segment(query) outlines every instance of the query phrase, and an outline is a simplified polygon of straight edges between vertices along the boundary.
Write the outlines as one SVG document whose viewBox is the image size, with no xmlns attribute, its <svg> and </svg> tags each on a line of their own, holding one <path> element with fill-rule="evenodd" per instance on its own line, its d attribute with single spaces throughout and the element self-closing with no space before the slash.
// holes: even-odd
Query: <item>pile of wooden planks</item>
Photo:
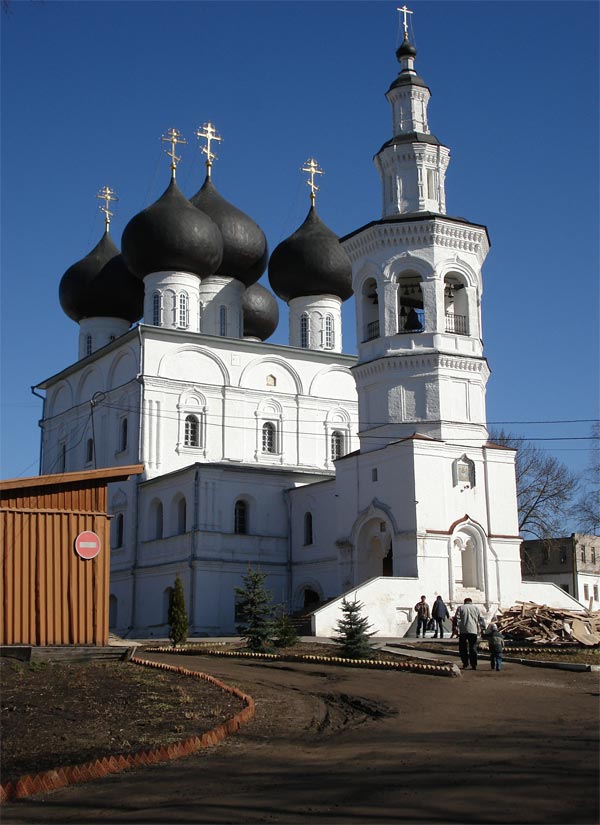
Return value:
<svg viewBox="0 0 600 825">
<path fill-rule="evenodd" d="M 499 630 L 507 637 L 539 644 L 558 644 L 567 645 L 572 644 L 592 646 L 600 644 L 600 612 L 583 609 L 579 612 L 549 607 L 531 602 L 517 602 L 515 606 L 501 612 L 496 620 Z"/>
</svg>

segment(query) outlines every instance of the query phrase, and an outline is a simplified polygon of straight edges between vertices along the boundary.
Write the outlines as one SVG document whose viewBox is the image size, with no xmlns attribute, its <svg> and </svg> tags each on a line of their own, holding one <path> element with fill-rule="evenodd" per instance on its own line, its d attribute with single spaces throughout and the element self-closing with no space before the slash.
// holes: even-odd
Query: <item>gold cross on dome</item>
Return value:
<svg viewBox="0 0 600 825">
<path fill-rule="evenodd" d="M 105 214 L 105 230 L 109 232 L 110 220 L 114 213 L 110 209 L 110 203 L 115 202 L 119 200 L 114 191 L 107 186 L 105 186 L 97 193 L 96 198 L 104 201 L 104 205 L 100 204 L 99 209 Z"/>
<path fill-rule="evenodd" d="M 206 146 L 201 146 L 201 150 L 206 156 L 206 160 L 207 176 L 210 177 L 213 160 L 217 159 L 217 155 L 211 151 L 211 144 L 213 141 L 218 142 L 222 142 L 223 138 L 218 134 L 215 127 L 211 122 L 207 122 L 196 130 L 195 134 L 199 140 L 206 140 Z"/>
<path fill-rule="evenodd" d="M 409 10 L 405 3 L 404 6 L 396 9 L 403 14 L 403 21 L 404 35 L 405 39 L 408 39 L 408 30 L 407 15 L 414 13 Z"/>
<path fill-rule="evenodd" d="M 311 190 L 311 203 L 314 207 L 316 196 L 316 192 L 320 189 L 315 183 L 315 175 L 322 175 L 325 173 L 319 168 L 318 164 L 314 158 L 309 158 L 305 163 L 301 170 L 303 172 L 307 172 L 310 176 L 309 180 L 305 181 Z"/>
<path fill-rule="evenodd" d="M 188 142 L 176 128 L 171 128 L 167 130 L 166 134 L 161 136 L 161 141 L 164 142 L 171 143 L 171 150 L 164 150 L 167 155 L 171 158 L 171 164 L 172 178 L 174 179 L 176 175 L 176 170 L 177 164 L 181 161 L 181 157 L 178 157 L 175 152 L 175 146 L 178 144 L 185 144 Z"/>
</svg>

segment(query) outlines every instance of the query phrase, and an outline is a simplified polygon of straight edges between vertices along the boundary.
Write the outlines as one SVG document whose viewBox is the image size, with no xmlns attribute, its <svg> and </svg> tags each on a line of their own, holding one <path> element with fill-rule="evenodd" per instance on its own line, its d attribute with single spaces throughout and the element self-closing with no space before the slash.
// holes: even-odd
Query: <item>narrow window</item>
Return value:
<svg viewBox="0 0 600 825">
<path fill-rule="evenodd" d="M 275 453 L 275 428 L 274 424 L 270 422 L 266 422 L 262 428 L 262 451 L 265 453 Z"/>
<path fill-rule="evenodd" d="M 372 481 L 375 482 L 378 480 L 378 472 L 377 468 L 372 468 L 371 477 L 372 475 Z"/>
<path fill-rule="evenodd" d="M 337 430 L 332 433 L 331 440 L 331 460 L 334 461 L 340 458 L 343 454 L 344 435 L 341 431 Z"/>
<path fill-rule="evenodd" d="M 128 420 L 126 417 L 121 420 L 120 431 L 120 435 L 119 450 L 124 452 L 127 448 L 128 442 Z"/>
<path fill-rule="evenodd" d="M 584 599 L 586 602 L 589 601 L 589 586 L 588 584 L 584 584 L 583 591 L 584 589 Z"/>
<path fill-rule="evenodd" d="M 599 596 L 598 589 L 598 585 L 593 585 L 593 595 L 594 601 L 598 601 Z"/>
<path fill-rule="evenodd" d="M 184 445 L 190 447 L 200 447 L 200 427 L 198 418 L 194 415 L 187 415 L 185 421 Z"/>
<path fill-rule="evenodd" d="M 162 326 L 162 309 L 163 311 L 162 294 L 159 292 L 155 292 L 153 296 L 153 324 L 157 326 Z"/>
<path fill-rule="evenodd" d="M 549 556 L 550 556 L 548 548 L 543 548 L 542 551 L 542 563 L 546 566 L 549 562 Z"/>
<path fill-rule="evenodd" d="M 163 507 L 161 502 L 156 502 L 154 509 L 154 539 L 162 539 L 163 535 Z"/>
<path fill-rule="evenodd" d="M 183 496 L 178 502 L 177 513 L 177 521 L 178 519 L 177 531 L 180 536 L 186 532 L 186 521 L 187 509 L 186 500 Z"/>
<path fill-rule="evenodd" d="M 220 336 L 227 337 L 227 306 L 221 306 L 219 312 Z"/>
<path fill-rule="evenodd" d="M 307 313 L 303 313 L 300 318 L 300 346 L 303 348 L 309 348 L 309 317 Z"/>
<path fill-rule="evenodd" d="M 92 343 L 93 345 L 92 336 L 87 334 L 86 339 L 86 355 L 88 355 L 92 354 Z"/>
<path fill-rule="evenodd" d="M 109 342 L 112 342 L 116 340 L 116 336 L 114 335 L 110 335 L 109 338 Z"/>
<path fill-rule="evenodd" d="M 123 547 L 124 533 L 124 517 L 123 513 L 118 513 L 115 518 L 114 539 L 114 548 L 117 549 Z"/>
<path fill-rule="evenodd" d="M 583 546 L 581 548 L 581 560 L 582 562 L 586 562 L 586 548 L 587 547 Z"/>
<path fill-rule="evenodd" d="M 62 443 L 59 447 L 58 470 L 58 472 L 66 472 L 66 444 Z"/>
<path fill-rule="evenodd" d="M 591 550 L 591 562 L 592 564 L 596 564 L 596 551 L 593 547 Z"/>
<path fill-rule="evenodd" d="M 567 561 L 567 551 L 565 547 L 562 547 L 560 550 L 559 560 L 561 564 L 565 564 Z"/>
<path fill-rule="evenodd" d="M 313 541 L 313 520 L 311 512 L 306 512 L 304 519 L 304 545 L 312 545 Z"/>
<path fill-rule="evenodd" d="M 243 500 L 238 500 L 235 505 L 234 512 L 234 532 L 237 534 L 247 534 L 247 521 L 248 509 L 247 502 Z"/>
<path fill-rule="evenodd" d="M 326 349 L 331 349 L 335 346 L 334 327 L 334 320 L 332 315 L 328 314 L 325 318 L 325 326 L 324 345 Z"/>
<path fill-rule="evenodd" d="M 189 325 L 189 302 L 188 295 L 184 292 L 179 293 L 178 306 L 178 326 L 181 328 L 187 328 Z"/>
<path fill-rule="evenodd" d="M 94 447 L 92 438 L 88 438 L 86 444 L 86 463 L 88 464 L 93 461 L 94 453 Z"/>
</svg>

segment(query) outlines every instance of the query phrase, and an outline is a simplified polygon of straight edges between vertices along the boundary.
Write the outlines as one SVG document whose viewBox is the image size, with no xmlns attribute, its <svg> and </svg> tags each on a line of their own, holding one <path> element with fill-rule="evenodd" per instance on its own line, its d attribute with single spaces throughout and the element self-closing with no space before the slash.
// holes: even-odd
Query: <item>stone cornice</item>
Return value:
<svg viewBox="0 0 600 825">
<path fill-rule="evenodd" d="M 482 262 L 489 249 L 489 241 L 486 226 L 469 223 L 461 219 L 444 216 L 423 215 L 406 218 L 401 217 L 384 219 L 370 223 L 343 238 L 342 243 L 345 251 L 353 261 L 372 254 L 386 247 L 416 247 L 433 246 L 474 253 Z"/>
<path fill-rule="evenodd" d="M 404 354 L 385 355 L 368 362 L 358 364 L 351 369 L 356 379 L 362 379 L 368 376 L 380 375 L 389 371 L 402 370 L 424 370 L 445 369 L 470 373 L 478 373 L 487 378 L 490 372 L 485 358 L 458 356 L 441 353 L 432 352 L 421 354 L 410 353 Z"/>
</svg>

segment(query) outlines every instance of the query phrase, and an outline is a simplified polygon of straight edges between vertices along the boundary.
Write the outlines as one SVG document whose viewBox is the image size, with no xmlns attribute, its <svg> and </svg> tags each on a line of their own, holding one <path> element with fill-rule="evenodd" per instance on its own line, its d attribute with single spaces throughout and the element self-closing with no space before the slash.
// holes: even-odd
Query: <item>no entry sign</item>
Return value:
<svg viewBox="0 0 600 825">
<path fill-rule="evenodd" d="M 95 533 L 91 531 L 84 531 L 78 535 L 75 541 L 75 551 L 82 559 L 93 559 L 98 555 L 101 549 L 101 541 L 99 536 Z"/>
</svg>

